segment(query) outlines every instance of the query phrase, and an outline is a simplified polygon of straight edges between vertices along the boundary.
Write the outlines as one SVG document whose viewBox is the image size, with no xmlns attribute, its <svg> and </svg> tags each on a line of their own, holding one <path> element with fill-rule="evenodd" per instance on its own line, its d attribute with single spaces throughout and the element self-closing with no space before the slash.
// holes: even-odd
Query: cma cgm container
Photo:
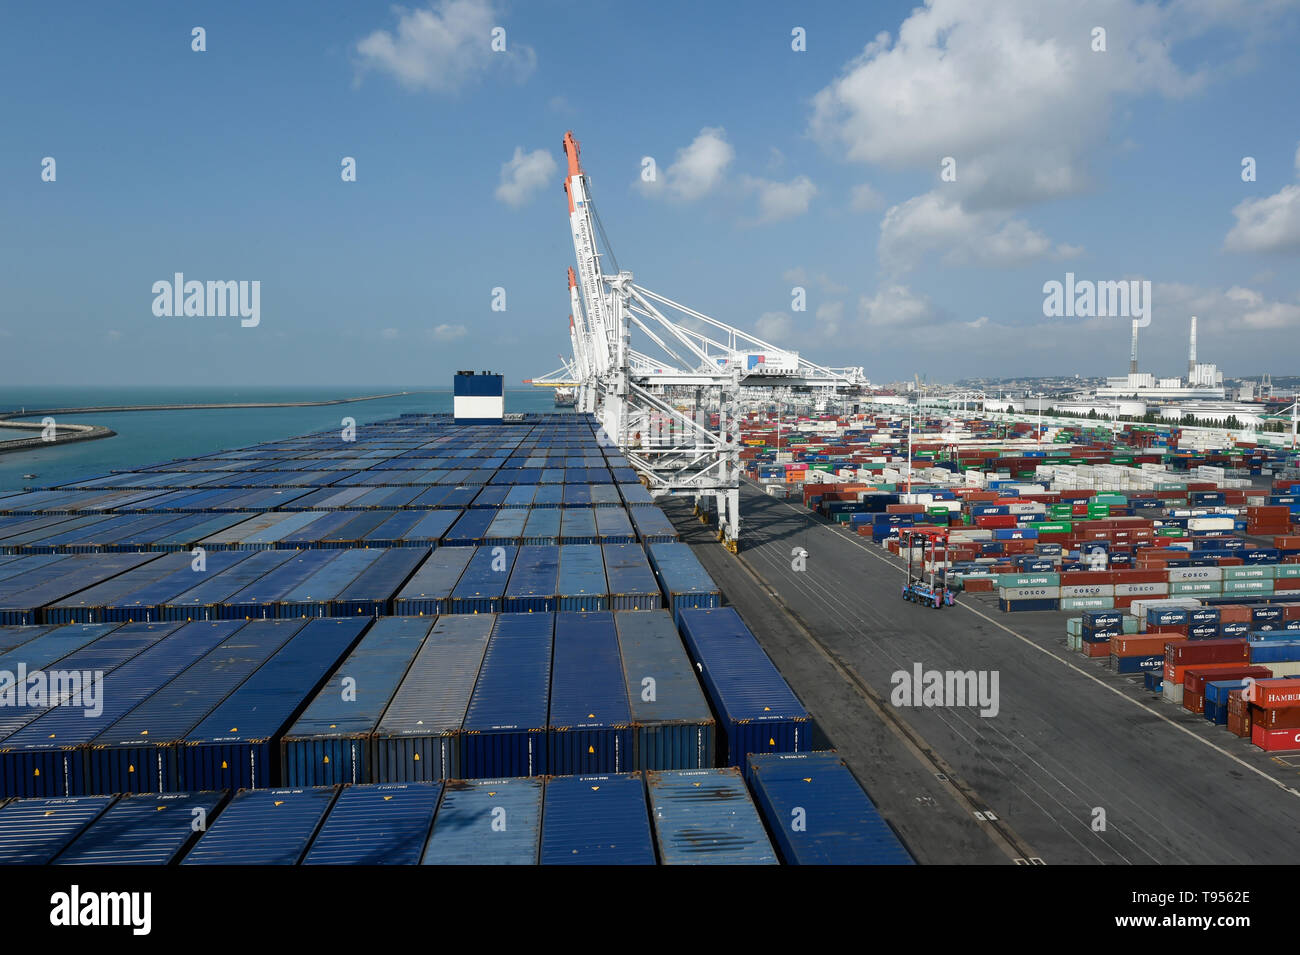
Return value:
<svg viewBox="0 0 1300 955">
<path fill-rule="evenodd" d="M 398 616 L 437 615 L 447 613 L 451 593 L 474 555 L 474 549 L 465 547 L 445 547 L 436 549 L 394 597 L 392 603 L 392 613 Z"/>
<path fill-rule="evenodd" d="M 525 545 L 520 547 L 506 588 L 503 605 L 503 613 L 527 612 L 552 612 L 555 608 L 560 551 L 558 546 Z"/>
<path fill-rule="evenodd" d="M 115 796 L 90 796 L 75 798 L 41 798 L 12 800 L 0 807 L 0 865 L 41 865 L 50 863 L 60 852 L 84 832 L 116 800 Z"/>
<path fill-rule="evenodd" d="M 437 780 L 459 776 L 459 736 L 495 620 L 493 614 L 440 616 L 395 692 L 373 737 L 373 775 L 375 782 L 407 782 Z"/>
<path fill-rule="evenodd" d="M 87 758 L 89 786 L 91 792 L 173 792 L 178 790 L 177 749 L 180 740 L 306 624 L 302 621 L 261 620 L 252 622 L 226 621 L 191 624 L 186 626 L 222 628 L 231 631 L 229 636 L 217 647 L 91 740 Z"/>
<path fill-rule="evenodd" d="M 909 865 L 915 862 L 836 752 L 826 751 L 813 753 L 754 755 L 749 756 L 749 777 L 754 796 L 785 863 L 795 865 L 823 864 L 834 865 Z"/>
<path fill-rule="evenodd" d="M 609 610 L 652 610 L 662 608 L 662 600 L 659 588 L 644 551 L 640 544 L 629 543 L 625 544 L 604 544 L 602 548 L 610 602 Z"/>
<path fill-rule="evenodd" d="M 338 787 L 322 787 L 311 789 L 272 789 L 244 790 L 237 793 L 182 861 L 182 865 L 296 865 L 301 861 L 337 794 Z"/>
<path fill-rule="evenodd" d="M 633 754 L 630 712 L 612 613 L 605 612 L 591 613 L 556 613 L 549 722 L 550 730 L 549 772 L 558 775 L 622 772 L 630 766 Z"/>
<path fill-rule="evenodd" d="M 559 547 L 558 600 L 558 609 L 562 611 L 602 611 L 608 609 L 607 585 L 601 548 L 594 544 L 564 544 Z"/>
<path fill-rule="evenodd" d="M 634 728 L 634 752 L 632 766 L 637 769 L 681 769 L 714 767 L 716 755 L 716 725 L 670 615 L 665 610 L 614 613 L 627 692 Z"/>
<path fill-rule="evenodd" d="M 657 847 L 662 864 L 728 864 L 737 865 L 778 864 L 778 859 L 738 768 L 730 767 L 721 769 L 683 770 L 646 773 Z"/>
<path fill-rule="evenodd" d="M 689 654 L 700 670 L 702 684 L 720 720 L 724 751 L 721 758 L 728 765 L 743 766 L 750 753 L 795 752 L 810 750 L 810 716 L 734 609 L 683 610 L 680 615 L 683 638 Z"/>
<path fill-rule="evenodd" d="M 331 807 L 302 864 L 361 865 L 414 865 L 419 863 L 428 837 L 443 785 L 435 782 L 349 786 L 343 789 Z"/>
<path fill-rule="evenodd" d="M 673 612 L 675 621 L 680 625 L 680 614 L 682 610 L 694 608 L 715 608 L 720 606 L 720 591 L 690 549 L 689 545 L 681 543 L 654 543 L 647 546 L 648 557 L 669 609 Z"/>
<path fill-rule="evenodd" d="M 656 861 L 643 780 L 640 772 L 626 775 L 558 776 L 547 780 L 544 794 L 540 859 L 542 864 L 614 865 L 654 865 Z"/>
<path fill-rule="evenodd" d="M 548 743 L 547 720 L 549 708 L 554 621 L 554 614 L 509 614 L 498 614 L 463 724 L 461 771 L 466 778 L 497 778 L 541 775 L 548 772 Z"/>
<path fill-rule="evenodd" d="M 377 620 L 360 642 L 283 737 L 281 766 L 284 785 L 297 787 L 372 782 L 372 735 L 391 699 L 434 624 L 434 617 L 390 617 Z"/>
<path fill-rule="evenodd" d="M 237 625 L 214 623 L 195 623 L 182 626 L 160 641 L 82 688 L 80 696 L 49 708 L 45 713 L 4 739 L 0 747 L 0 793 L 5 795 L 38 796 L 91 795 L 86 776 L 86 747 L 97 735 L 230 636 Z"/>
<path fill-rule="evenodd" d="M 226 791 L 210 792 L 142 794 L 123 796 L 53 860 L 55 865 L 168 865 L 174 863 L 193 844 L 227 798 Z"/>
<path fill-rule="evenodd" d="M 531 865 L 537 863 L 540 849 L 543 784 L 539 779 L 512 778 L 491 780 L 453 780 L 447 782 L 421 863 L 428 865 Z"/>
<path fill-rule="evenodd" d="M 370 620 L 328 619 L 310 621 L 281 652 L 260 668 L 186 736 L 180 748 L 178 763 L 181 788 L 190 790 L 273 786 L 279 778 L 279 736 L 358 640 Z"/>
</svg>

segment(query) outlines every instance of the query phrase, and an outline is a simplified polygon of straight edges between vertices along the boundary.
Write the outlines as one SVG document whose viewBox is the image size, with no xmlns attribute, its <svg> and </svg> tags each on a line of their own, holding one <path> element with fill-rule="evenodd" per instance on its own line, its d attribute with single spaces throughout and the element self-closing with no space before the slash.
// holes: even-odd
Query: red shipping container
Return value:
<svg viewBox="0 0 1300 955">
<path fill-rule="evenodd" d="M 1300 578 L 1283 578 L 1274 580 L 1274 591 L 1293 591 L 1300 590 Z"/>
<path fill-rule="evenodd" d="M 1094 642 L 1083 641 L 1081 645 L 1083 655 L 1089 658 L 1097 658 L 1108 657 L 1110 654 L 1110 641 Z"/>
<path fill-rule="evenodd" d="M 1300 678 L 1284 678 L 1255 684 L 1253 697 L 1251 702 L 1262 708 L 1269 709 L 1300 707 Z"/>
<path fill-rule="evenodd" d="M 1251 735 L 1252 742 L 1263 750 L 1272 752 L 1300 750 L 1300 729 L 1291 728 L 1285 729 L 1269 729 L 1257 724 L 1252 726 Z"/>
<path fill-rule="evenodd" d="M 1245 702 L 1243 693 L 1243 701 L 1250 709 L 1252 716 L 1252 723 L 1262 725 L 1269 729 L 1284 728 L 1300 728 L 1300 707 L 1275 708 L 1269 709 L 1256 706 Z"/>
<path fill-rule="evenodd" d="M 1183 707 L 1194 713 L 1204 713 L 1204 696 L 1206 683 L 1212 681 L 1240 679 L 1248 677 L 1256 679 L 1267 679 L 1272 677 L 1272 671 L 1266 667 L 1260 666 L 1248 667 L 1210 667 L 1206 668 L 1194 667 L 1186 670 L 1183 682 L 1184 690 Z"/>
<path fill-rule="evenodd" d="M 1165 653 L 1165 647 L 1171 643 L 1182 641 L 1170 641 L 1168 637 L 1162 636 L 1150 637 L 1138 635 L 1126 635 L 1111 639 L 1112 655 L 1119 657 L 1148 656 Z"/>
<path fill-rule="evenodd" d="M 1172 655 L 1168 649 L 1165 656 L 1168 662 L 1181 666 L 1201 664 L 1234 663 L 1249 663 L 1249 642 L 1245 640 L 1231 639 L 1213 639 L 1186 642 L 1172 648 Z"/>
<path fill-rule="evenodd" d="M 1234 604 L 1219 605 L 1221 623 L 1251 623 L 1251 609 L 1248 605 Z"/>
</svg>

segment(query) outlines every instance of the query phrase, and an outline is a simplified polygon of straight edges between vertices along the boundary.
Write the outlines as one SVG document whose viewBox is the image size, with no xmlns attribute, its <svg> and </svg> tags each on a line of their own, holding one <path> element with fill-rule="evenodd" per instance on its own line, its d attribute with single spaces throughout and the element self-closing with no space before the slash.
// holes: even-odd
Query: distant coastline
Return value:
<svg viewBox="0 0 1300 955">
<path fill-rule="evenodd" d="M 306 407 L 325 406 L 368 401 L 405 396 L 412 392 L 403 391 L 395 393 L 308 401 L 201 403 L 175 403 L 150 405 L 96 406 L 70 407 L 0 411 L 0 421 L 8 428 L 42 431 L 45 426 L 42 422 L 14 420 L 21 418 L 146 411 Z M 19 438 L 0 441 L 0 454 L 34 449 L 56 445 L 112 437 L 117 433 L 106 426 L 57 423 L 52 441 L 43 437 Z"/>
</svg>

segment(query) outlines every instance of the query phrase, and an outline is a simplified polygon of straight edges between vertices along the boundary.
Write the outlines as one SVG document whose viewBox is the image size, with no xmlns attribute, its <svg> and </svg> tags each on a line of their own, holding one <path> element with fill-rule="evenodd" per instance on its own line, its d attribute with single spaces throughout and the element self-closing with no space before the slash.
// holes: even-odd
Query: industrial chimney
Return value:
<svg viewBox="0 0 1300 955">
<path fill-rule="evenodd" d="M 1196 353 L 1197 339 L 1197 316 L 1192 316 L 1191 321 L 1188 374 L 1188 384 L 1191 385 L 1193 381 L 1197 359 Z"/>
<path fill-rule="evenodd" d="M 1135 320 L 1132 324 L 1132 335 L 1130 365 L 1129 373 L 1135 376 L 1138 372 L 1137 356 L 1139 323 Z"/>
</svg>

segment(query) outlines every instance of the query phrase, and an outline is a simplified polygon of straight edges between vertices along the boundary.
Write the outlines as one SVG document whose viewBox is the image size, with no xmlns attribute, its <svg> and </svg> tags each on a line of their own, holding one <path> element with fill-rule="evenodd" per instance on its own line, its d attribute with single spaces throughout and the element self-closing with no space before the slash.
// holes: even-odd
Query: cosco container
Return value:
<svg viewBox="0 0 1300 955">
<path fill-rule="evenodd" d="M 726 765 L 743 766 L 749 753 L 796 752 L 810 750 L 810 717 L 734 608 L 681 611 L 682 636 L 692 660 L 697 665 L 702 684 L 720 721 L 723 749 L 720 755 Z"/>
<path fill-rule="evenodd" d="M 835 751 L 811 753 L 755 755 L 749 756 L 749 778 L 754 797 L 785 862 L 792 865 L 909 865 L 915 861 Z"/>
<path fill-rule="evenodd" d="M 301 861 L 338 792 L 337 786 L 309 789 L 270 789 L 244 790 L 237 793 L 182 861 L 182 865 L 296 865 Z"/>
<path fill-rule="evenodd" d="M 513 778 L 492 780 L 453 780 L 446 783 L 428 842 L 421 863 L 428 865 L 537 865 L 540 849 L 543 785 L 541 780 Z"/>
<path fill-rule="evenodd" d="M 438 619 L 393 696 L 374 735 L 373 779 L 377 782 L 415 782 L 458 777 L 459 773 L 459 735 L 495 620 L 491 614 L 474 615 L 447 615 Z"/>
<path fill-rule="evenodd" d="M 279 780 L 279 736 L 355 644 L 370 620 L 328 619 L 311 620 L 278 654 L 261 667 L 186 736 L 178 754 L 180 787 L 188 790 L 266 787 Z"/>
<path fill-rule="evenodd" d="M 656 842 L 662 864 L 687 864 L 776 865 L 778 859 L 739 771 L 735 766 L 721 769 L 650 771 L 646 775 Z"/>
<path fill-rule="evenodd" d="M 548 743 L 547 720 L 549 710 L 554 614 L 498 614 L 463 724 L 461 772 L 468 778 L 497 778 L 541 775 L 548 772 Z"/>
<path fill-rule="evenodd" d="M 655 865 L 655 853 L 643 780 L 640 772 L 626 775 L 558 776 L 547 780 L 544 793 L 540 860 L 542 864 L 607 865 Z"/>
<path fill-rule="evenodd" d="M 223 792 L 167 793 L 122 796 L 53 860 L 58 865 L 168 865 L 174 863 L 194 843 L 229 795 Z"/>
<path fill-rule="evenodd" d="M 344 788 L 330 809 L 302 864 L 357 865 L 413 865 L 419 863 L 428 837 L 442 790 L 441 782 L 349 786 Z"/>
<path fill-rule="evenodd" d="M 614 613 L 626 687 L 634 729 L 634 750 L 632 766 L 637 769 L 680 769 L 713 767 L 716 760 L 716 725 L 669 613 L 659 610 Z"/>
<path fill-rule="evenodd" d="M 436 621 L 429 617 L 391 617 L 378 619 L 282 738 L 282 779 L 285 785 L 297 787 L 372 782 L 372 736 L 392 697 Z"/>
</svg>

